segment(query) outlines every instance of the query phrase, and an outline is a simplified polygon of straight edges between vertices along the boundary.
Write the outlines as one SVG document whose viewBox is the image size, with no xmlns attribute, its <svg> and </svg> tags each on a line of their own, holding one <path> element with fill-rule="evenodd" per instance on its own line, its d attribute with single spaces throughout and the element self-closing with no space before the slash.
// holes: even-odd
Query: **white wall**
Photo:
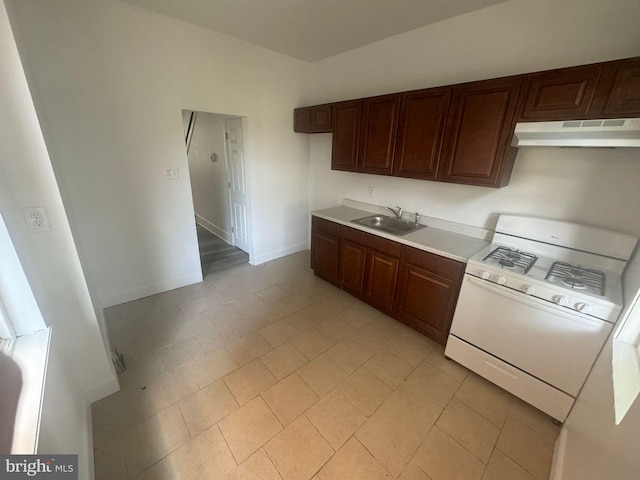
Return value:
<svg viewBox="0 0 640 480">
<path fill-rule="evenodd" d="M 308 64 L 177 20 L 113 0 L 11 0 L 13 25 L 18 26 L 17 39 L 48 148 L 69 199 L 67 206 L 77 220 L 79 239 L 87 255 L 89 273 L 105 306 L 197 281 L 201 278 L 180 109 L 227 113 L 248 118 L 246 155 L 253 206 L 254 250 L 251 261 L 260 262 L 306 248 L 308 138 L 292 132 L 292 109 L 306 101 Z M 177 166 L 181 172 L 179 181 L 163 179 L 166 166 Z M 282 226 L 274 229 L 273 216 L 282 220 Z"/>
<path fill-rule="evenodd" d="M 640 441 L 640 401 L 636 400 L 620 425 L 616 426 L 614 420 L 612 374 L 612 343 L 609 339 L 598 359 L 564 427 L 567 435 L 563 461 L 557 478 L 563 480 L 601 480 L 605 479 L 626 480 L 636 480 L 640 471 L 640 457 L 637 452 Z"/>
<path fill-rule="evenodd" d="M 500 4 L 453 18 L 337 55 L 315 63 L 314 102 L 319 103 L 469 81 L 635 56 L 640 53 L 640 34 L 637 27 L 640 16 L 640 3 L 633 0 L 511 0 Z"/>
<path fill-rule="evenodd" d="M 512 0 L 505 3 L 451 19 L 320 61 L 315 64 L 314 102 L 332 101 L 488 78 L 572 65 L 640 55 L 640 3 L 623 0 L 546 0 L 540 1 Z M 640 152 L 636 149 L 625 150 L 524 148 L 520 150 L 509 187 L 494 189 L 330 171 L 331 135 L 311 135 L 310 154 L 310 205 L 312 209 L 335 205 L 344 197 L 385 205 L 400 205 L 407 210 L 491 229 L 495 224 L 495 215 L 503 212 L 537 215 L 585 223 L 640 235 L 640 218 L 629 205 L 638 205 L 640 196 L 634 182 L 640 176 Z M 376 188 L 373 200 L 366 195 L 368 185 Z"/>
<path fill-rule="evenodd" d="M 640 175 L 640 151 L 633 149 L 522 148 L 518 154 L 509 186 L 497 189 L 334 171 L 330 170 L 331 135 L 313 135 L 311 141 L 310 205 L 312 210 L 337 205 L 345 198 L 383 205 L 399 205 L 408 211 L 417 211 L 424 215 L 486 228 L 494 229 L 498 213 L 508 213 L 547 217 L 587 224 L 640 235 L 640 217 L 632 206 L 640 204 L 640 192 L 636 186 Z M 374 198 L 369 198 L 366 193 L 369 186 L 374 186 Z"/>
<path fill-rule="evenodd" d="M 227 171 L 225 149 L 225 115 L 202 112 L 198 112 L 188 154 L 188 161 L 195 214 L 198 222 L 211 231 L 228 242 L 232 241 L 229 191 L 228 186 L 229 179 Z M 217 154 L 217 162 L 212 162 L 211 157 L 212 153 Z"/>
<path fill-rule="evenodd" d="M 38 450 L 44 453 L 78 453 L 80 457 L 80 478 L 90 478 L 91 445 L 85 395 L 104 393 L 117 386 L 115 375 L 100 334 L 99 326 L 59 191 L 39 125 L 6 13 L 4 1 L 0 3 L 0 107 L 0 211 L 25 274 L 45 322 L 52 327 L 52 341 L 46 385 Z M 38 233 L 29 232 L 21 210 L 27 206 L 46 206 L 52 227 L 51 231 Z"/>
</svg>

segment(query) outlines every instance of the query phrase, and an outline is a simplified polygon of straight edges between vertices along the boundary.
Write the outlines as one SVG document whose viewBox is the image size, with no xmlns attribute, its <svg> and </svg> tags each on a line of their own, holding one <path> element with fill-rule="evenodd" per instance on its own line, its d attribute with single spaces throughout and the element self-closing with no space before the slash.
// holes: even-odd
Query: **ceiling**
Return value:
<svg viewBox="0 0 640 480">
<path fill-rule="evenodd" d="M 449 18 L 500 3 L 507 0 L 122 0 L 127 3 L 180 19 L 307 61 L 315 61 L 347 51 L 373 42 Z"/>
</svg>

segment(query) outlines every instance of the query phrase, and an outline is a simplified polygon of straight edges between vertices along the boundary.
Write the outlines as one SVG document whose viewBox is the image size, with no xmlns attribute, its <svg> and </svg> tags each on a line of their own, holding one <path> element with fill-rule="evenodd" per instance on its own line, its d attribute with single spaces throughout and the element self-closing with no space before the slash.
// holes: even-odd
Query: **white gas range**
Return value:
<svg viewBox="0 0 640 480">
<path fill-rule="evenodd" d="M 587 226 L 539 218 L 503 215 L 499 219 L 492 244 L 471 258 L 468 262 L 445 353 L 447 357 L 457 361 L 560 421 L 565 420 L 623 306 L 621 276 L 637 242 L 637 237 Z"/>
</svg>

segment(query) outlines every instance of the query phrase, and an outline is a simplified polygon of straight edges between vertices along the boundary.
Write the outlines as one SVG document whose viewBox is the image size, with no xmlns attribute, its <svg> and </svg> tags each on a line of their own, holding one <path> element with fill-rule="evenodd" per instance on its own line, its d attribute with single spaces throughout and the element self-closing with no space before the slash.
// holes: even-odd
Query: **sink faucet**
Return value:
<svg viewBox="0 0 640 480">
<path fill-rule="evenodd" d="M 389 210 L 397 217 L 395 218 L 401 219 L 403 210 L 402 207 L 398 206 L 394 209 L 393 207 L 385 207 L 385 209 Z"/>
</svg>

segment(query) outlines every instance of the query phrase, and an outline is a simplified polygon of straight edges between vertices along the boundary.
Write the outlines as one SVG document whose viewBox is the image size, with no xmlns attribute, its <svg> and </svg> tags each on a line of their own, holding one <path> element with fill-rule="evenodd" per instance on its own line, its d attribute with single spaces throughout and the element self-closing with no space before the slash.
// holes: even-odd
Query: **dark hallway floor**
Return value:
<svg viewBox="0 0 640 480">
<path fill-rule="evenodd" d="M 202 267 L 203 277 L 218 272 L 224 271 L 240 264 L 248 263 L 249 259 L 249 255 L 238 248 L 228 244 L 223 240 L 199 225 L 197 225 L 197 232 L 200 256 Z"/>
</svg>

